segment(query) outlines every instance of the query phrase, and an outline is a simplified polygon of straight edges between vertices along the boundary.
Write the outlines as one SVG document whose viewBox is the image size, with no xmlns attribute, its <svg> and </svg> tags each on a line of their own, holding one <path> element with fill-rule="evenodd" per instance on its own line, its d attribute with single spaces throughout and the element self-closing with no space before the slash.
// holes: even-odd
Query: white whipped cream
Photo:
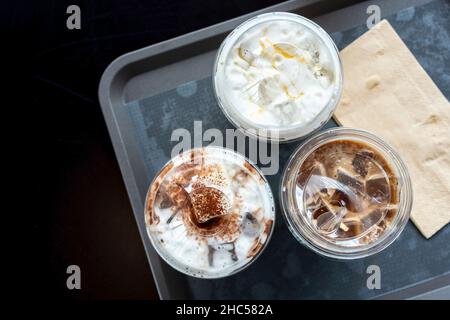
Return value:
<svg viewBox="0 0 450 320">
<path fill-rule="evenodd" d="M 336 78 L 335 70 L 338 59 L 315 31 L 298 22 L 287 20 L 274 20 L 258 23 L 242 33 L 233 44 L 224 49 L 218 58 L 215 82 L 217 92 L 228 107 L 233 109 L 230 113 L 236 114 L 247 122 L 259 127 L 276 128 L 283 128 L 305 124 L 311 122 L 327 105 L 335 92 Z"/>
</svg>

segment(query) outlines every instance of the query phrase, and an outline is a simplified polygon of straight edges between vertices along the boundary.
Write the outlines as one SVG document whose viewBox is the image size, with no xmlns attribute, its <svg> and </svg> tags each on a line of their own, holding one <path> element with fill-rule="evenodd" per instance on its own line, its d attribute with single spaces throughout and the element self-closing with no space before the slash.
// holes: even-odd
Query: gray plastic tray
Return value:
<svg viewBox="0 0 450 320">
<path fill-rule="evenodd" d="M 174 270 L 158 257 L 147 236 L 144 221 L 144 199 L 153 176 L 170 157 L 171 149 L 178 142 L 169 140 L 175 128 L 185 128 L 192 132 L 195 120 L 203 120 L 203 130 L 210 128 L 232 128 L 217 106 L 213 93 L 211 79 L 212 66 L 216 51 L 224 37 L 236 26 L 251 16 L 267 11 L 291 11 L 311 18 L 331 33 L 340 50 L 366 31 L 366 8 L 371 4 L 380 5 L 382 15 L 388 19 L 445 95 L 449 97 L 450 80 L 444 73 L 450 66 L 436 65 L 429 51 L 444 53 L 449 44 L 445 37 L 436 37 L 432 44 L 416 40 L 427 33 L 430 21 L 434 24 L 435 32 L 448 32 L 448 19 L 445 15 L 449 6 L 445 0 L 385 1 L 368 1 L 336 10 L 336 2 L 309 0 L 305 1 L 291 1 L 120 56 L 106 69 L 100 83 L 99 98 L 155 281 L 161 298 L 165 299 L 188 298 L 210 299 L 232 298 L 341 299 L 364 298 L 450 298 L 450 226 L 446 227 L 429 240 L 425 240 L 410 222 L 397 242 L 381 253 L 366 259 L 349 262 L 338 262 L 325 259 L 309 251 L 293 239 L 279 213 L 274 234 L 266 250 L 250 268 L 228 278 L 216 280 L 205 280 L 188 277 Z M 372 264 L 378 264 L 382 271 L 382 289 L 369 291 L 366 286 L 366 267 Z M 302 141 L 280 146 L 280 162 L 281 168 L 290 154 Z M 279 175 L 267 177 L 274 193 L 278 194 Z M 336 126 L 332 119 L 324 128 Z"/>
</svg>

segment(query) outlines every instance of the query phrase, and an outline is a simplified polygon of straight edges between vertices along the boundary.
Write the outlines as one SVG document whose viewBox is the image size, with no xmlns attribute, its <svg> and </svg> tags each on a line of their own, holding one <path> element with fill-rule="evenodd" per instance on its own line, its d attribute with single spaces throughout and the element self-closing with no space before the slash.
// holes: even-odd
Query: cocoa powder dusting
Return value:
<svg viewBox="0 0 450 320">
<path fill-rule="evenodd" d="M 147 202 L 145 208 L 145 222 L 147 225 L 158 224 L 160 221 L 159 217 L 154 211 L 154 204 L 157 197 L 160 188 L 161 182 L 169 171 L 173 168 L 174 164 L 171 160 L 161 171 L 155 179 L 154 183 L 150 187 Z"/>
<path fill-rule="evenodd" d="M 263 234 L 268 235 L 270 234 L 268 233 L 270 233 L 273 222 L 273 220 L 271 220 L 267 219 L 266 221 L 265 219 L 264 225 L 264 229 Z"/>
<path fill-rule="evenodd" d="M 245 161 L 243 165 L 249 171 L 250 175 L 251 175 L 258 178 L 258 181 L 263 184 L 265 182 L 263 178 L 255 168 L 255 167 L 251 165 L 248 161 Z"/>
<path fill-rule="evenodd" d="M 261 243 L 260 239 L 256 239 L 253 244 L 248 253 L 247 258 L 251 258 L 255 256 L 260 250 L 261 249 L 263 244 Z"/>
<path fill-rule="evenodd" d="M 207 187 L 201 187 L 193 190 L 190 194 L 190 199 L 196 216 L 198 221 L 202 223 L 207 221 L 212 218 L 222 216 L 228 213 L 228 205 L 224 194 L 219 190 L 215 188 Z"/>
<path fill-rule="evenodd" d="M 252 174 L 258 174 L 256 170 L 251 164 L 246 161 L 244 163 L 244 167 Z"/>
</svg>

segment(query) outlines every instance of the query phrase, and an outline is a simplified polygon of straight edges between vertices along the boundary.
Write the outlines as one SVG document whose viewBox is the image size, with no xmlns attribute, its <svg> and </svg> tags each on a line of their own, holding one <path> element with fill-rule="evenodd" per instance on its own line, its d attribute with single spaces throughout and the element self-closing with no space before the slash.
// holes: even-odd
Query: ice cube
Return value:
<svg viewBox="0 0 450 320">
<path fill-rule="evenodd" d="M 364 182 L 356 177 L 356 176 L 352 175 L 352 173 L 342 168 L 338 168 L 337 171 L 337 181 L 341 182 L 341 183 L 354 189 L 357 191 L 364 191 Z"/>
<path fill-rule="evenodd" d="M 319 206 L 316 208 L 314 210 L 312 215 L 313 219 L 317 220 L 322 214 L 330 212 L 332 213 L 335 211 L 330 207 L 323 201 L 321 201 Z"/>
<path fill-rule="evenodd" d="M 350 238 L 355 237 L 361 234 L 364 230 L 363 224 L 358 220 L 352 220 L 344 219 L 342 223 L 344 226 L 340 227 L 337 231 L 337 236 L 341 238 Z"/>
<path fill-rule="evenodd" d="M 370 177 L 366 180 L 366 194 L 370 197 L 380 202 L 390 202 L 390 187 L 389 182 L 387 178 L 384 174 L 377 174 Z"/>
<path fill-rule="evenodd" d="M 361 217 L 361 222 L 366 230 L 379 223 L 384 216 L 384 212 L 380 209 L 378 208 L 372 211 L 368 214 Z"/>
<path fill-rule="evenodd" d="M 171 207 L 175 204 L 167 193 L 165 189 L 164 191 L 161 187 L 158 191 L 157 196 L 157 200 L 159 203 L 158 207 L 161 209 L 166 209 Z"/>
<path fill-rule="evenodd" d="M 359 198 L 359 197 L 352 196 L 346 193 L 344 190 L 336 189 L 332 195 L 330 199 L 330 200 L 333 204 L 337 204 L 342 207 L 344 207 L 351 211 L 356 212 L 357 212 L 361 211 L 363 206 Z"/>
<path fill-rule="evenodd" d="M 247 212 L 244 218 L 243 223 L 243 233 L 248 236 L 250 237 L 254 237 L 258 235 L 260 230 L 260 224 L 253 214 L 249 212 Z"/>
<path fill-rule="evenodd" d="M 357 152 L 352 162 L 353 170 L 357 173 L 362 177 L 366 177 L 366 176 L 368 172 L 368 167 L 374 155 L 372 151 L 365 150 Z"/>
<path fill-rule="evenodd" d="M 315 165 L 311 173 L 313 175 L 324 176 L 326 177 L 327 175 L 327 171 L 324 164 L 316 160 Z"/>
</svg>

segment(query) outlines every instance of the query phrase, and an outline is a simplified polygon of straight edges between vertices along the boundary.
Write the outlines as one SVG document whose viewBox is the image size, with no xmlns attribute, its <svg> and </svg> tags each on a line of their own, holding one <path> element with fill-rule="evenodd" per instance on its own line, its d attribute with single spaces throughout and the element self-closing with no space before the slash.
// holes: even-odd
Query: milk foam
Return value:
<svg viewBox="0 0 450 320">
<path fill-rule="evenodd" d="M 336 62 L 329 49 L 316 33 L 302 24 L 291 21 L 276 20 L 259 23 L 243 33 L 231 47 L 228 53 L 224 52 L 219 59 L 217 66 L 216 79 L 216 84 L 223 100 L 248 122 L 258 126 L 284 128 L 309 123 L 323 110 L 332 97 L 336 84 L 335 66 Z"/>
<path fill-rule="evenodd" d="M 230 232 L 225 235 L 202 236 L 195 232 L 186 221 L 186 211 L 177 213 L 170 219 L 175 211 L 173 207 L 161 208 L 159 194 L 152 200 L 150 195 L 149 201 L 154 215 L 153 223 L 147 224 L 147 229 L 150 236 L 161 255 L 174 266 L 178 269 L 191 275 L 202 277 L 213 277 L 227 275 L 248 263 L 254 256 L 251 251 L 259 241 L 263 245 L 270 234 L 274 218 L 273 201 L 269 186 L 258 172 L 246 162 L 244 158 L 230 150 L 226 151 L 218 148 L 206 148 L 201 156 L 202 160 L 199 168 L 186 170 L 186 164 L 191 165 L 189 156 L 180 157 L 172 160 L 173 168 L 162 176 L 158 177 L 162 186 L 180 181 L 180 176 L 189 176 L 183 188 L 189 192 L 198 180 L 207 177 L 213 172 L 219 172 L 224 179 L 220 186 L 221 190 L 230 197 L 232 205 L 233 222 L 236 232 Z M 252 212 L 252 217 L 257 220 L 257 227 L 249 233 L 247 225 L 252 223 L 248 219 L 247 214 Z M 201 167 L 206 174 L 195 172 Z M 191 177 L 192 171 L 196 173 Z"/>
</svg>

